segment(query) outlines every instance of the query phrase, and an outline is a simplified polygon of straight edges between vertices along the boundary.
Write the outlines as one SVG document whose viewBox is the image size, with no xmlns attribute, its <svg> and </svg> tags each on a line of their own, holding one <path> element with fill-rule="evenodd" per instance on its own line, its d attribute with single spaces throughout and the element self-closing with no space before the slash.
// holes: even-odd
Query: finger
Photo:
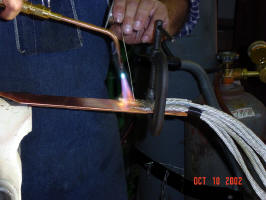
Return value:
<svg viewBox="0 0 266 200">
<path fill-rule="evenodd" d="M 119 24 L 113 24 L 110 28 L 110 29 L 118 38 L 119 39 L 121 40 L 122 38 L 122 34 L 121 25 Z"/>
<path fill-rule="evenodd" d="M 140 41 L 138 42 L 141 43 L 141 39 L 144 33 L 144 30 L 139 30 L 141 31 L 137 31 L 136 34 L 136 41 Z"/>
<path fill-rule="evenodd" d="M 124 17 L 123 26 L 123 30 L 125 34 L 131 34 L 133 30 L 133 25 L 135 17 L 139 3 L 139 0 L 128 0 L 126 6 L 126 12 Z"/>
<path fill-rule="evenodd" d="M 154 6 L 155 2 L 154 0 L 142 0 L 139 4 L 139 6 L 136 13 L 134 25 L 133 26 L 134 30 L 140 31 L 140 30 L 144 29 L 145 26 L 150 19 L 150 17 L 152 14 L 152 10 Z"/>
<path fill-rule="evenodd" d="M 148 27 L 143 35 L 142 40 L 143 43 L 148 43 L 152 42 L 154 34 L 155 21 L 158 20 L 162 20 L 164 23 L 164 29 L 165 27 L 167 31 L 167 26 L 169 21 L 167 11 L 165 7 L 163 6 L 159 6 L 155 11 L 153 16 L 152 17 L 149 25 L 148 26 Z"/>
<path fill-rule="evenodd" d="M 113 13 L 112 13 L 114 17 L 115 22 L 120 23 L 122 23 L 124 18 L 126 5 L 126 0 L 114 0 Z"/>
<path fill-rule="evenodd" d="M 124 37 L 125 43 L 130 44 L 134 44 L 141 43 L 141 37 L 138 37 L 137 39 L 137 32 L 133 32 L 132 34 L 128 35 L 124 35 Z M 122 39 L 122 30 L 121 25 L 117 24 L 115 24 L 111 26 L 110 29 L 121 41 Z"/>
<path fill-rule="evenodd" d="M 137 44 L 141 43 L 141 38 L 137 38 L 137 32 L 132 32 L 132 34 L 128 35 L 124 35 L 124 39 L 127 44 Z"/>
<path fill-rule="evenodd" d="M 22 7 L 22 3 L 23 4 L 21 0 L 4 0 L 3 2 L 5 6 L 5 9 L 0 13 L 0 17 L 7 20 L 11 20 L 15 18 L 19 13 Z"/>
</svg>

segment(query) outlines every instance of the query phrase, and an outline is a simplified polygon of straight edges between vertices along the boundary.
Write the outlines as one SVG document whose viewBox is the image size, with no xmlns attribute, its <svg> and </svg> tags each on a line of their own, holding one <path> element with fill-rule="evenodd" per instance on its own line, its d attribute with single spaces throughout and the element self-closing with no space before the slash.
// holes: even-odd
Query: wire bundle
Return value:
<svg viewBox="0 0 266 200">
<path fill-rule="evenodd" d="M 195 104 L 188 100 L 182 99 L 172 98 L 168 98 L 166 102 L 166 111 L 171 112 L 175 111 L 193 113 L 210 126 L 214 130 L 224 143 L 232 154 L 246 176 L 256 194 L 258 195 L 261 200 L 266 200 L 266 193 L 265 189 L 266 185 L 266 172 L 264 167 L 258 156 L 262 158 L 263 162 L 266 163 L 266 145 L 247 127 L 242 123 L 233 117 L 221 111 L 206 105 Z M 264 186 L 264 189 L 257 183 L 251 174 L 236 144 L 237 143 L 246 155 L 252 165 L 253 169 L 257 174 Z"/>
</svg>

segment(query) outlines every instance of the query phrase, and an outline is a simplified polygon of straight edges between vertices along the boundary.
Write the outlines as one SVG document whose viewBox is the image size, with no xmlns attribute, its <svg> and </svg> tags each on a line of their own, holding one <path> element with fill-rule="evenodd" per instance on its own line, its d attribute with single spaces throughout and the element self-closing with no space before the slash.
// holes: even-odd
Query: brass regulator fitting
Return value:
<svg viewBox="0 0 266 200">
<path fill-rule="evenodd" d="M 259 72 L 259 77 L 262 82 L 266 83 L 266 42 L 264 41 L 256 41 L 249 46 L 248 50 L 248 54 L 251 59 L 253 63 L 255 63 L 257 67 L 257 71 Z"/>
<path fill-rule="evenodd" d="M 224 76 L 223 74 L 225 84 L 229 84 L 233 82 L 235 80 L 243 79 L 247 79 L 249 77 L 259 77 L 262 82 L 266 83 L 266 42 L 264 41 L 256 41 L 249 46 L 248 50 L 248 54 L 254 64 L 256 64 L 256 71 L 249 71 L 245 68 L 233 68 L 233 62 L 239 59 L 239 55 L 237 53 L 228 51 L 226 52 L 221 52 L 217 55 L 217 59 L 221 61 L 224 67 Z"/>
</svg>

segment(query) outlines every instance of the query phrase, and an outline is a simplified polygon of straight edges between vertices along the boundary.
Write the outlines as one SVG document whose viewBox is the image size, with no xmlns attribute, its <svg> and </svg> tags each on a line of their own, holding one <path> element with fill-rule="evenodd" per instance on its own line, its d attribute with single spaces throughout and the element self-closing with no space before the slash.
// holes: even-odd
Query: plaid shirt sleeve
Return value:
<svg viewBox="0 0 266 200">
<path fill-rule="evenodd" d="M 187 21 L 184 25 L 182 29 L 180 31 L 178 35 L 179 38 L 190 35 L 192 31 L 198 22 L 199 18 L 200 18 L 200 14 L 199 9 L 200 0 L 190 0 L 190 6 L 189 13 Z"/>
</svg>

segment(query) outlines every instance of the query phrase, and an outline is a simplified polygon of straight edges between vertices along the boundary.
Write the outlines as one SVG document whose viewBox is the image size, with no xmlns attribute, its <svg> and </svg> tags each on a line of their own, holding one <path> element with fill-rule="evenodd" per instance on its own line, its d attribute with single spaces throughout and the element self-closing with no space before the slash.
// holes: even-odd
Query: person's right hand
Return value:
<svg viewBox="0 0 266 200">
<path fill-rule="evenodd" d="M 19 13 L 21 9 L 23 4 L 23 0 L 2 0 L 3 4 L 5 5 L 5 9 L 0 13 L 0 17 L 3 19 L 7 20 L 11 20 L 15 18 Z"/>
</svg>

